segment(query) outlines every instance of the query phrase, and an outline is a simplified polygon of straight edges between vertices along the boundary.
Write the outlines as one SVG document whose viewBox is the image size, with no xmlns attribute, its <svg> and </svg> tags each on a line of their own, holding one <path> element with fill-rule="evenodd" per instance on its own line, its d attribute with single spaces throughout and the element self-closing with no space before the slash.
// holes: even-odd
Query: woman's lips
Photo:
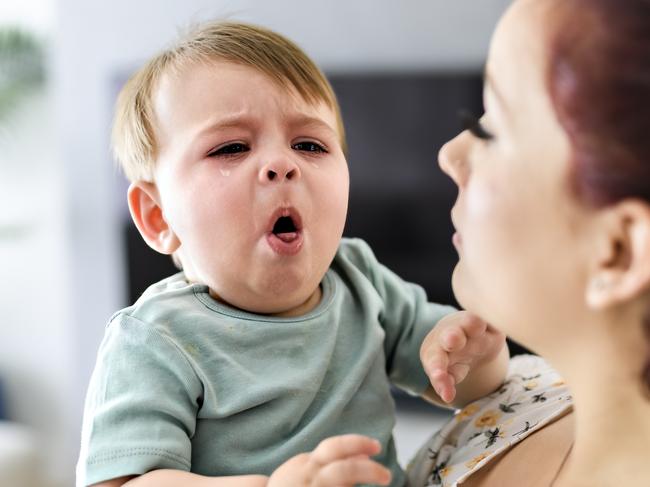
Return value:
<svg viewBox="0 0 650 487">
<path fill-rule="evenodd" d="M 458 229 L 456 218 L 456 205 L 451 211 L 450 216 L 452 225 L 454 230 L 454 234 L 452 236 L 452 242 L 456 249 L 460 250 L 462 243 L 462 238 L 460 232 L 456 229 Z"/>
<path fill-rule="evenodd" d="M 460 249 L 462 244 L 462 239 L 461 235 L 457 232 L 455 232 L 452 237 L 452 241 L 454 245 L 457 249 Z"/>
</svg>

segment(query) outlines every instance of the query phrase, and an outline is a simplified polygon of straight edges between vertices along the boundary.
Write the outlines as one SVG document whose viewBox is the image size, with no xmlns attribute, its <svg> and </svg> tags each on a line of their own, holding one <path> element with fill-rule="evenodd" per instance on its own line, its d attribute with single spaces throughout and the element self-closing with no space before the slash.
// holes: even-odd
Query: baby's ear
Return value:
<svg viewBox="0 0 650 487">
<path fill-rule="evenodd" d="M 154 183 L 139 181 L 135 181 L 129 186 L 128 193 L 128 202 L 131 215 L 134 222 L 142 237 L 149 246 L 160 253 L 169 255 L 176 251 L 180 245 L 180 241 L 171 228 L 165 218 L 161 204 L 160 198 L 157 187 Z"/>
<path fill-rule="evenodd" d="M 589 306 L 594 309 L 601 309 L 628 301 L 650 290 L 650 207 L 647 203 L 637 200 L 625 200 L 606 209 L 603 231 L 599 233 L 597 246 L 598 260 L 591 273 L 586 292 L 586 299 Z"/>
</svg>

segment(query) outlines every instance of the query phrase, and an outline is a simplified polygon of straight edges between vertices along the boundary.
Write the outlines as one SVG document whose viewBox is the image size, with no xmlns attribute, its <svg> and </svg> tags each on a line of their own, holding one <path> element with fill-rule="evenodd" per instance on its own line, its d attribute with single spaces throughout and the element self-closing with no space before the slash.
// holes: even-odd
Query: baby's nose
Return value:
<svg viewBox="0 0 650 487">
<path fill-rule="evenodd" d="M 260 170 L 259 177 L 260 182 L 264 183 L 271 182 L 281 182 L 285 180 L 297 180 L 300 176 L 300 171 L 298 166 L 294 163 L 290 161 L 279 160 L 277 161 L 271 162 L 264 164 Z"/>
</svg>

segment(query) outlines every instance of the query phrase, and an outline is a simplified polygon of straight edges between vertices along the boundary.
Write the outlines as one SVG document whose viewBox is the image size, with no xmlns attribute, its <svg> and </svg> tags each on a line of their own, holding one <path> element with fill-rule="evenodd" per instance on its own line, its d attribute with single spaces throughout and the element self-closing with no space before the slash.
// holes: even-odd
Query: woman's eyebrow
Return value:
<svg viewBox="0 0 650 487">
<path fill-rule="evenodd" d="M 490 70 L 487 65 L 484 68 L 483 75 L 484 83 L 485 87 L 490 89 L 493 94 L 504 111 L 507 111 L 508 106 L 498 87 Z"/>
</svg>

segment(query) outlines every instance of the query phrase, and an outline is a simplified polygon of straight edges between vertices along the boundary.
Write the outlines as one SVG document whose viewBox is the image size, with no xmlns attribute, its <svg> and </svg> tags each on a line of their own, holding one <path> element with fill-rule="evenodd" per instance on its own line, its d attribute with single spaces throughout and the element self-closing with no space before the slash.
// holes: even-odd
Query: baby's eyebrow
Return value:
<svg viewBox="0 0 650 487">
<path fill-rule="evenodd" d="M 255 122 L 251 117 L 238 114 L 219 118 L 206 123 L 206 124 L 195 133 L 197 138 L 216 131 L 232 128 L 236 128 L 250 125 Z"/>
<path fill-rule="evenodd" d="M 219 131 L 234 128 L 250 127 L 258 125 L 259 121 L 254 117 L 243 114 L 234 114 L 208 121 L 195 132 L 192 138 L 197 140 Z M 329 124 L 321 118 L 305 114 L 298 114 L 296 115 L 286 115 L 286 124 L 293 129 L 308 129 L 323 130 L 337 138 L 337 131 Z"/>
<path fill-rule="evenodd" d="M 307 115 L 297 115 L 299 116 L 290 117 L 288 124 L 293 127 L 303 127 L 308 128 L 323 129 L 329 132 L 334 136 L 336 136 L 336 130 L 332 127 L 326 122 L 320 118 Z"/>
</svg>

